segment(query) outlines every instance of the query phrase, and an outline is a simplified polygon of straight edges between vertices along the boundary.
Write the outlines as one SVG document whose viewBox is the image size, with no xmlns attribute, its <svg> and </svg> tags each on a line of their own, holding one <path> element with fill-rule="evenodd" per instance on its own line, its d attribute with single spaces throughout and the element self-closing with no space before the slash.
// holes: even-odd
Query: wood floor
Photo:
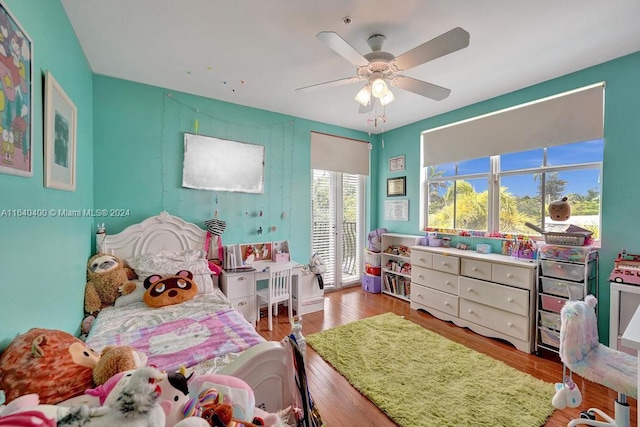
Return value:
<svg viewBox="0 0 640 427">
<path fill-rule="evenodd" d="M 501 341 L 483 337 L 465 328 L 460 328 L 449 322 L 442 321 L 426 313 L 410 310 L 409 303 L 387 295 L 366 293 L 359 286 L 334 292 L 326 293 L 325 310 L 303 315 L 303 334 L 307 335 L 360 319 L 388 312 L 404 316 L 409 320 L 454 341 L 499 360 L 521 371 L 551 383 L 560 382 L 562 375 L 562 366 L 556 354 L 537 356 L 524 353 Z M 309 378 L 310 392 L 317 404 L 324 422 L 330 427 L 395 426 L 392 421 L 365 397 L 350 385 L 350 384 L 307 345 L 307 373 Z M 616 393 L 600 385 L 592 383 L 574 375 L 574 380 L 582 391 L 583 404 L 578 408 L 555 411 L 544 426 L 566 426 L 570 420 L 579 416 L 579 412 L 590 407 L 598 407 L 613 417 Z M 260 334 L 268 340 L 280 340 L 291 331 L 285 309 L 274 320 L 273 332 L 268 331 L 266 316 L 260 320 L 257 327 Z M 628 399 L 631 406 L 631 426 L 637 426 L 636 400 Z"/>
</svg>

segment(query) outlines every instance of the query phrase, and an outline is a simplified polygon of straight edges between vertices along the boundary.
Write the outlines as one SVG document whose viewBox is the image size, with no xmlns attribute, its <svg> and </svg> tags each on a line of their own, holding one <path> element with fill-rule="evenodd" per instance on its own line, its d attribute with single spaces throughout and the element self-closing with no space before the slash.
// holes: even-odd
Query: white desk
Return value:
<svg viewBox="0 0 640 427">
<path fill-rule="evenodd" d="M 256 285 L 258 280 L 269 280 L 269 266 L 275 264 L 275 262 L 269 261 L 258 261 L 251 265 L 255 270 L 241 271 L 236 270 L 232 271 L 222 270 L 220 286 L 222 291 L 231 301 L 234 307 L 241 312 L 248 321 L 255 325 L 258 319 L 256 317 L 257 312 L 256 305 Z M 293 262 L 292 281 L 292 286 L 296 286 L 300 281 L 300 277 L 302 273 L 302 265 L 297 263 Z M 297 313 L 298 311 L 294 305 Z"/>
<path fill-rule="evenodd" d="M 636 352 L 628 348 L 621 344 L 620 339 L 636 310 L 640 305 L 640 286 L 620 283 L 610 282 L 610 318 L 609 347 L 636 355 Z"/>
<path fill-rule="evenodd" d="M 621 341 L 624 346 L 638 350 L 640 350 L 640 308 L 638 308 L 629 323 L 625 331 L 622 336 Z M 637 382 L 638 390 L 640 390 L 640 375 L 638 375 Z M 640 374 L 640 358 L 638 358 L 638 370 Z M 638 410 L 639 408 L 638 414 L 640 414 L 640 400 L 638 400 Z M 640 416 L 638 416 L 638 426 L 640 427 Z"/>
</svg>

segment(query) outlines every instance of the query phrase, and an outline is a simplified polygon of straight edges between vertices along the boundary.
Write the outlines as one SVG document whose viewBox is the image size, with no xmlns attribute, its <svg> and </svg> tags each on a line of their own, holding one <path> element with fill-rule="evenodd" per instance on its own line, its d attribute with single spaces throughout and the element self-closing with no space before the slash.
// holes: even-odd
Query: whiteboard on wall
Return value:
<svg viewBox="0 0 640 427">
<path fill-rule="evenodd" d="M 206 136 L 184 133 L 183 187 L 189 188 L 209 190 L 262 194 L 264 189 L 265 146 L 261 145 L 245 143 Z"/>
</svg>

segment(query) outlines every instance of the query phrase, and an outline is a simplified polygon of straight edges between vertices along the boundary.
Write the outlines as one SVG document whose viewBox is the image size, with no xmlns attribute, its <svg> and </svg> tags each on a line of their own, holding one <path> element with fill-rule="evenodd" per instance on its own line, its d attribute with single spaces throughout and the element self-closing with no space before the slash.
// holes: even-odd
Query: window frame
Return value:
<svg viewBox="0 0 640 427">
<path fill-rule="evenodd" d="M 547 151 L 548 147 L 543 147 L 543 152 L 542 166 L 533 168 L 513 169 L 506 171 L 500 171 L 500 161 L 501 155 L 490 156 L 489 171 L 485 173 L 480 173 L 457 175 L 458 163 L 475 159 L 467 159 L 455 162 L 455 174 L 431 179 L 428 175 L 430 167 L 438 167 L 439 165 L 426 166 L 421 168 L 421 210 L 422 216 L 421 221 L 422 229 L 426 230 L 430 227 L 429 223 L 430 183 L 476 179 L 487 177 L 488 201 L 487 210 L 488 214 L 487 223 L 488 230 L 476 230 L 492 234 L 512 234 L 500 230 L 500 185 L 503 177 L 524 175 L 543 174 L 566 172 L 597 169 L 601 178 L 603 171 L 603 161 L 568 164 L 564 165 L 546 165 L 548 160 Z M 600 183 L 600 195 L 598 227 L 600 231 L 599 241 L 602 237 L 602 183 Z M 546 208 L 543 202 L 541 206 L 542 228 L 545 228 Z M 545 199 L 546 190 L 543 183 L 542 188 L 542 200 Z M 454 227 L 456 215 L 454 205 Z M 466 230 L 459 228 L 453 228 L 458 231 Z M 538 234 L 532 231 L 532 235 Z"/>
</svg>

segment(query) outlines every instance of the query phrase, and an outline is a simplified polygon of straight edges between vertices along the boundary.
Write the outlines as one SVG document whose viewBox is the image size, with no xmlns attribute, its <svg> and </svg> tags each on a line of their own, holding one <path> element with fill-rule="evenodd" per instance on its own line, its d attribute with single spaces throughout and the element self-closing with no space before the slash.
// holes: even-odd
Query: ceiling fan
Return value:
<svg viewBox="0 0 640 427">
<path fill-rule="evenodd" d="M 335 32 L 321 32 L 317 34 L 316 38 L 340 55 L 356 66 L 357 75 L 355 76 L 304 87 L 295 90 L 299 93 L 305 93 L 325 88 L 333 87 L 365 80 L 366 84 L 358 93 L 354 99 L 360 104 L 359 112 L 366 113 L 373 110 L 377 101 L 382 107 L 393 101 L 395 97 L 389 88 L 387 82 L 392 86 L 435 100 L 442 100 L 450 94 L 451 90 L 443 87 L 398 74 L 398 73 L 464 48 L 469 45 L 470 34 L 459 26 L 398 56 L 381 50 L 386 37 L 380 34 L 375 34 L 369 37 L 367 41 L 371 49 L 370 53 L 362 55 Z"/>
</svg>

